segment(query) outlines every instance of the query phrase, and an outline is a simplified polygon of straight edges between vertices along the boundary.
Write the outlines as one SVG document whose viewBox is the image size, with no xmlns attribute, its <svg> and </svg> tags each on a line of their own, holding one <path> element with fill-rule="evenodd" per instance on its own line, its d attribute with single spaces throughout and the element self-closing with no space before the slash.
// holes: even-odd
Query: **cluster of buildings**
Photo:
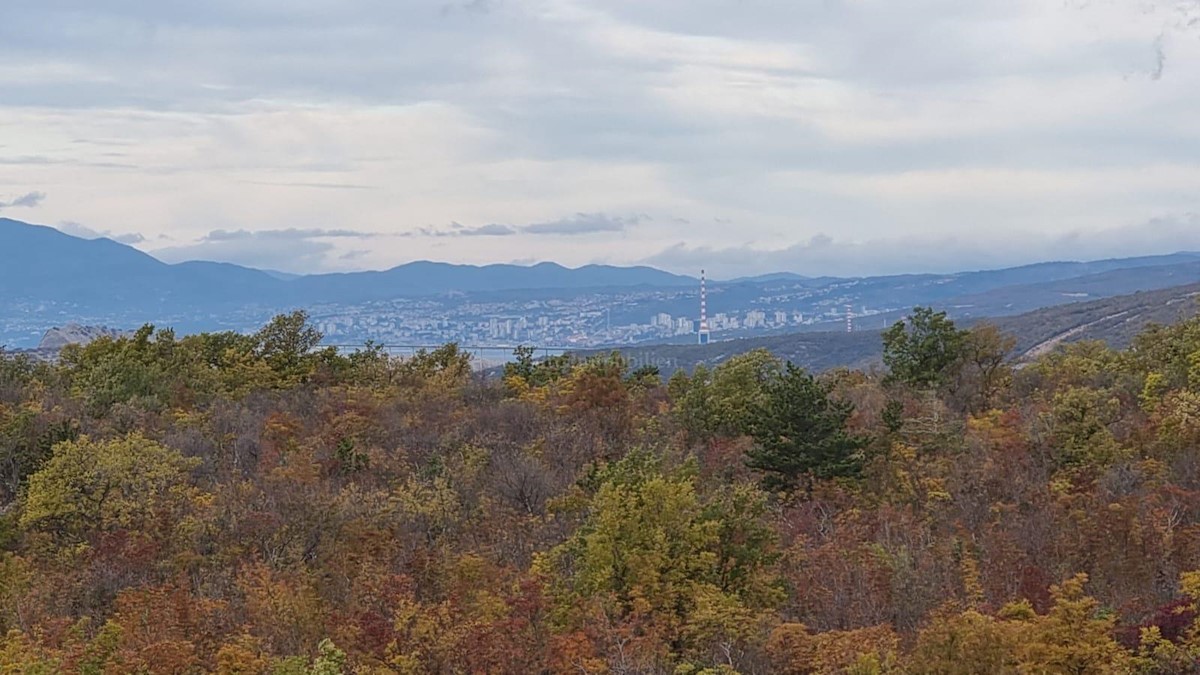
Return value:
<svg viewBox="0 0 1200 675">
<path fill-rule="evenodd" d="M 718 312 L 706 318 L 710 332 L 718 332 L 744 330 L 762 330 L 804 325 L 805 315 L 799 311 L 767 310 L 753 309 L 743 313 Z M 650 317 L 649 326 L 654 332 L 664 337 L 699 333 L 699 320 L 691 317 L 675 317 L 666 313 L 659 313 Z"/>
<path fill-rule="evenodd" d="M 350 304 L 328 304 L 307 307 L 311 321 L 323 333 L 327 344 L 355 347 L 368 341 L 388 345 L 438 345 L 450 342 L 477 346 L 534 345 L 547 348 L 586 349 L 666 340 L 707 342 L 713 334 L 729 337 L 739 333 L 793 329 L 842 321 L 849 311 L 846 293 L 826 294 L 801 288 L 761 292 L 753 286 L 721 286 L 710 296 L 703 278 L 699 289 L 684 287 L 609 289 L 589 291 L 541 290 L 411 297 Z M 272 315 L 292 308 L 257 306 L 228 311 L 219 316 L 183 313 L 153 317 L 138 314 L 80 318 L 77 308 L 59 308 L 63 321 L 86 319 L 86 323 L 136 327 L 147 321 L 189 332 L 200 330 L 231 330 L 250 333 L 265 324 Z M 0 334 L 0 345 L 33 346 L 44 331 L 50 311 L 42 311 L 37 326 L 9 325 L 7 336 Z M 709 300 L 714 298 L 721 311 L 708 314 Z M 876 313 L 856 306 L 855 317 Z"/>
<path fill-rule="evenodd" d="M 592 348 L 660 340 L 680 341 L 686 336 L 705 344 L 712 334 L 781 330 L 844 320 L 848 310 L 862 316 L 874 313 L 863 307 L 853 310 L 825 299 L 818 304 L 799 302 L 794 298 L 747 296 L 732 297 L 722 288 L 722 310 L 709 315 L 707 283 L 702 278 L 698 295 L 696 289 L 619 290 L 540 297 L 520 295 L 485 302 L 469 296 L 454 298 L 397 299 L 351 306 L 339 305 L 312 308 L 310 314 L 330 344 L 358 345 L 367 340 L 394 345 L 441 344 L 452 341 L 467 345 L 508 345 L 525 344 L 566 348 Z M 728 305 L 738 302 L 752 306 L 730 311 Z"/>
</svg>

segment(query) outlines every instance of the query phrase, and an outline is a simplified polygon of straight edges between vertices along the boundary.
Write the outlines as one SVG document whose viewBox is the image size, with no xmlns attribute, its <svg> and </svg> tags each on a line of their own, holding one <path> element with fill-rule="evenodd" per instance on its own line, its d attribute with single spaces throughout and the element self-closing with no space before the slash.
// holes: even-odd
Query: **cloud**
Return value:
<svg viewBox="0 0 1200 675">
<path fill-rule="evenodd" d="M 228 262 L 245 266 L 301 274 L 325 271 L 336 268 L 337 261 L 353 261 L 365 257 L 370 251 L 356 250 L 339 253 L 333 241 L 370 239 L 382 236 L 378 233 L 348 229 L 306 228 L 285 228 L 257 230 L 235 229 L 215 229 L 188 244 L 157 249 L 150 252 L 163 261 L 172 263 L 195 260 Z"/>
<path fill-rule="evenodd" d="M 964 0 L 777 2 L 773 0 L 343 0 L 213 0 L 204 3 L 17 0 L 0 24 L 1 185 L 52 185 L 56 200 L 41 206 L 48 220 L 123 223 L 155 242 L 169 232 L 178 255 L 234 257 L 249 264 L 287 250 L 306 265 L 387 266 L 422 256 L 474 263 L 529 257 L 572 264 L 639 261 L 655 250 L 692 270 L 696 258 L 719 255 L 753 272 L 781 265 L 851 268 L 968 264 L 1019 258 L 1027 240 L 1050 246 L 1076 232 L 1083 251 L 1090 236 L 1159 214 L 1200 212 L 1200 142 L 1193 120 L 1200 98 L 1200 5 L 1193 0 L 1070 0 L 1063 2 Z M 354 236 L 315 233 L 338 221 L 380 234 L 363 247 Z M 252 223 L 290 234 L 212 233 L 213 223 Z M 649 225 L 616 214 L 671 213 Z"/>
<path fill-rule="evenodd" d="M 442 15 L 447 15 L 457 11 L 461 11 L 480 14 L 486 14 L 496 9 L 497 0 L 460 0 L 460 1 L 448 3 L 442 6 Z"/>
<path fill-rule="evenodd" d="M 0 210 L 16 207 L 28 207 L 30 208 L 38 206 L 47 196 L 44 192 L 33 191 L 6 201 L 0 201 Z"/>
<path fill-rule="evenodd" d="M 619 218 L 600 213 L 579 213 L 569 218 L 560 220 L 540 223 L 535 223 L 525 226 L 522 231 L 529 234 L 548 234 L 572 236 L 597 233 L 618 232 L 624 231 L 627 227 L 638 222 L 640 218 L 636 217 L 628 218 Z"/>
<path fill-rule="evenodd" d="M 517 229 L 511 226 L 499 224 L 489 224 L 477 227 L 466 227 L 454 222 L 449 233 L 452 236 L 507 236 L 519 233 Z"/>
<path fill-rule="evenodd" d="M 74 221 L 65 221 L 58 224 L 57 229 L 66 234 L 85 239 L 93 239 L 106 238 L 116 242 L 128 245 L 135 245 L 145 242 L 146 238 L 141 234 L 136 232 L 128 233 L 115 233 L 109 230 L 96 230 Z"/>
<path fill-rule="evenodd" d="M 219 229 L 211 231 L 200 239 L 201 242 L 214 242 L 244 240 L 267 241 L 278 241 L 335 238 L 372 238 L 380 235 L 376 233 L 345 229 L 299 228 L 286 228 L 251 231 L 243 229 L 235 230 L 229 230 Z"/>
<path fill-rule="evenodd" d="M 1185 213 L 1153 218 L 1145 223 L 1098 231 L 1077 230 L 1061 234 L 1038 232 L 985 233 L 965 227 L 961 236 L 898 236 L 855 241 L 820 234 L 782 249 L 765 249 L 748 246 L 719 248 L 676 243 L 640 262 L 682 272 L 705 268 L 718 277 L 730 278 L 769 270 L 794 272 L 812 276 L 841 276 L 845 277 L 922 272 L 950 273 L 971 270 L 1000 268 L 1051 260 L 1094 260 L 1187 251 L 1200 252 L 1200 214 Z"/>
<path fill-rule="evenodd" d="M 1164 32 L 1155 42 L 1155 61 L 1154 66 L 1150 73 L 1150 79 L 1157 81 L 1162 79 L 1166 67 L 1167 57 L 1165 49 L 1165 43 L 1166 35 Z"/>
<path fill-rule="evenodd" d="M 578 213 L 572 216 L 554 221 L 538 222 L 518 226 L 503 224 L 492 224 L 470 227 L 454 221 L 448 229 L 422 228 L 416 231 L 421 235 L 436 237 L 471 237 L 475 236 L 504 237 L 523 234 L 532 235 L 578 236 L 591 234 L 624 232 L 631 226 L 647 220 L 646 216 L 615 217 L 604 213 Z"/>
</svg>

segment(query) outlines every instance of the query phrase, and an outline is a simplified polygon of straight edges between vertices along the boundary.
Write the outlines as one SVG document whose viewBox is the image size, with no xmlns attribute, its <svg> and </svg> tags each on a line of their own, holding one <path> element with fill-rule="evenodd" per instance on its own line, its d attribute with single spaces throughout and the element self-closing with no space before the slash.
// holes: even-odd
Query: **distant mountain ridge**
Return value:
<svg viewBox="0 0 1200 675">
<path fill-rule="evenodd" d="M 154 307 L 169 303 L 200 303 L 219 307 L 233 303 L 255 302 L 285 304 L 316 302 L 358 302 L 461 291 L 467 292 L 551 287 L 577 289 L 613 287 L 693 285 L 696 280 L 648 267 L 624 267 L 597 265 L 569 268 L 551 262 L 525 266 L 503 264 L 479 266 L 419 261 L 380 271 L 290 276 L 224 263 L 197 261 L 168 264 L 136 249 L 107 239 L 80 239 L 53 228 L 0 218 L 0 285 L 11 299 L 76 303 L 99 309 L 110 305 Z"/>
<path fill-rule="evenodd" d="M 410 305 L 443 308 L 450 305 L 482 307 L 480 315 L 520 315 L 524 308 L 575 298 L 610 326 L 641 324 L 661 314 L 687 319 L 698 311 L 698 279 L 652 268 L 593 265 L 571 268 L 548 262 L 528 266 L 505 264 L 479 266 L 423 261 L 410 262 L 387 270 L 329 274 L 293 275 L 225 263 L 198 261 L 168 264 L 134 248 L 106 239 L 81 239 L 51 228 L 0 217 L 0 345 L 33 346 L 49 326 L 66 324 L 139 326 L 146 322 L 172 326 L 183 332 L 210 330 L 252 330 L 277 312 L 306 307 L 337 317 L 349 313 L 368 319 L 389 311 L 388 301 L 404 300 Z M 826 330 L 842 320 L 842 307 L 869 307 L 875 312 L 859 319 L 861 329 L 879 328 L 916 305 L 945 306 L 959 319 L 1012 315 L 1043 307 L 1200 282 L 1200 252 L 1082 262 L 1045 262 L 1009 268 L 942 274 L 909 274 L 872 277 L 808 277 L 788 271 L 709 283 L 709 317 L 761 308 L 769 313 L 799 311 L 818 319 L 806 330 Z"/>
</svg>

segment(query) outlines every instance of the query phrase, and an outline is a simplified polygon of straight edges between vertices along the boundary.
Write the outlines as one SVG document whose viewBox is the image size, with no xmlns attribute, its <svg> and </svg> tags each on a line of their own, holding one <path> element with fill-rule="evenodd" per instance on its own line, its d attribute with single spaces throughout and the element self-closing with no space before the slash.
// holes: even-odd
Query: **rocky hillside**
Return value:
<svg viewBox="0 0 1200 675">
<path fill-rule="evenodd" d="M 74 323 L 69 323 L 61 327 L 52 328 L 45 333 L 38 346 L 36 351 L 55 352 L 70 344 L 78 344 L 85 345 L 96 339 L 103 337 L 116 338 L 131 334 L 127 331 L 123 331 L 103 326 L 85 326 Z"/>
</svg>

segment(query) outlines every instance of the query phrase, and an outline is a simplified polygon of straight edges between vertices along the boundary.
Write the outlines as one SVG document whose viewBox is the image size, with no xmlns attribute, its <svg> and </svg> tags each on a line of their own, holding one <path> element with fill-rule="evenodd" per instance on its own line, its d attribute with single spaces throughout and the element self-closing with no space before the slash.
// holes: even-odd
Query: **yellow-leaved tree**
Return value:
<svg viewBox="0 0 1200 675">
<path fill-rule="evenodd" d="M 139 434 L 132 434 L 118 439 L 98 441 L 85 436 L 77 440 L 60 443 L 53 448 L 53 455 L 40 470 L 30 477 L 20 523 L 23 528 L 47 531 L 59 536 L 80 537 L 87 533 L 123 529 L 142 530 L 153 516 L 183 503 L 187 499 L 188 475 L 200 463 Z"/>
</svg>

